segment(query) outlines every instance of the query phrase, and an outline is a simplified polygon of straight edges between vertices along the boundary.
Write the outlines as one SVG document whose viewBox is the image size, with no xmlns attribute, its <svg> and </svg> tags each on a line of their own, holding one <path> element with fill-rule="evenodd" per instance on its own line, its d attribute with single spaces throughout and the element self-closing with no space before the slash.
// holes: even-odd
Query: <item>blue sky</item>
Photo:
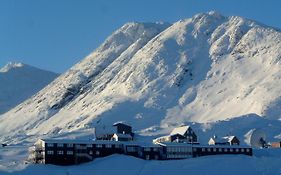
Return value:
<svg viewBox="0 0 281 175">
<path fill-rule="evenodd" d="M 267 25 L 281 28 L 281 1 L 277 0 L 174 0 L 74 0 L 0 0 L 0 67 L 4 66 L 7 62 L 12 61 L 21 62 L 41 68 L 61 73 L 63 72 L 82 59 L 100 45 L 112 32 L 120 27 L 125 23 L 130 21 L 149 22 L 159 21 L 174 22 L 182 19 L 191 17 L 197 13 L 215 10 L 226 16 L 237 15 L 256 20 Z"/>
</svg>

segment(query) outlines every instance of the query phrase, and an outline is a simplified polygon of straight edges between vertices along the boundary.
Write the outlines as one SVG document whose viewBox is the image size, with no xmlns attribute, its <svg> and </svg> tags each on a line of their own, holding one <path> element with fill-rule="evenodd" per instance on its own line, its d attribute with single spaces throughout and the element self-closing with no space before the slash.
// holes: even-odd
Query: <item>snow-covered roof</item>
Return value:
<svg viewBox="0 0 281 175">
<path fill-rule="evenodd" d="M 58 143 L 69 144 L 67 143 L 74 144 L 121 144 L 123 143 L 118 141 L 104 140 L 87 140 L 71 139 L 39 139 L 45 142 L 46 143 Z"/>
<path fill-rule="evenodd" d="M 184 135 L 186 131 L 191 127 L 189 126 L 182 126 L 180 127 L 174 128 L 172 132 L 171 131 L 170 135 L 181 134 L 179 135 Z"/>
<path fill-rule="evenodd" d="M 213 142 L 219 143 L 223 143 L 230 142 L 237 136 L 227 136 L 219 138 L 214 137 L 210 138 L 215 141 Z"/>
<path fill-rule="evenodd" d="M 164 142 L 158 143 L 159 142 L 155 143 L 158 144 L 162 146 L 191 146 L 194 144 L 189 143 L 185 143 L 171 142 Z"/>
<path fill-rule="evenodd" d="M 112 125 L 115 126 L 120 124 L 128 126 L 132 127 L 123 121 L 119 121 L 117 122 L 116 122 Z"/>
<path fill-rule="evenodd" d="M 221 138 L 224 139 L 228 141 L 229 142 L 230 142 L 237 136 L 226 136 Z"/>
</svg>

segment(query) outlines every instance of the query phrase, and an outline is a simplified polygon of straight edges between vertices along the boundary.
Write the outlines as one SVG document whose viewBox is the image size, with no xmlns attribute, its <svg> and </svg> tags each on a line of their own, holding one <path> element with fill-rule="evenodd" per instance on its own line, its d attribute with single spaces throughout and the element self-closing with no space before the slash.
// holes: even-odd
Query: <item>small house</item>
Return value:
<svg viewBox="0 0 281 175">
<path fill-rule="evenodd" d="M 153 140 L 153 143 L 171 142 L 188 143 L 197 143 L 197 136 L 190 126 L 180 126 L 182 127 L 175 128 L 170 134 L 170 135 L 159 137 Z"/>
<path fill-rule="evenodd" d="M 128 125 L 121 122 L 117 122 L 112 125 L 106 126 L 107 125 L 96 126 L 95 129 L 95 136 L 97 140 L 111 140 L 114 134 L 129 134 L 133 138 L 134 135 L 132 131 L 132 127 Z"/>
<path fill-rule="evenodd" d="M 183 126 L 173 129 L 171 133 L 170 134 L 171 136 L 177 134 L 184 136 L 187 140 L 189 142 L 197 142 L 197 136 L 190 126 Z"/>
<path fill-rule="evenodd" d="M 240 145 L 240 143 L 239 139 L 235 136 L 228 136 L 220 138 L 218 138 L 215 136 L 211 138 L 210 138 L 208 142 L 209 145 Z"/>
<path fill-rule="evenodd" d="M 113 126 L 116 127 L 116 133 L 121 134 L 131 134 L 129 135 L 133 136 L 132 133 L 133 135 L 132 131 L 132 127 L 126 124 L 121 122 L 116 122 L 118 123 L 114 123 Z"/>
</svg>

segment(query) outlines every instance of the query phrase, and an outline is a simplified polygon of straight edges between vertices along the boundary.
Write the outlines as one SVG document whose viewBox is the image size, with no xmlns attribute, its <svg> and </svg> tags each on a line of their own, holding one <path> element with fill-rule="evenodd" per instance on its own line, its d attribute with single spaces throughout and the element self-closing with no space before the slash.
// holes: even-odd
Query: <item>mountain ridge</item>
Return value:
<svg viewBox="0 0 281 175">
<path fill-rule="evenodd" d="M 277 88 L 280 83 L 281 35 L 279 31 L 240 17 L 225 17 L 216 12 L 198 14 L 191 18 L 179 21 L 173 24 L 163 23 L 128 23 L 116 31 L 98 48 L 92 53 L 54 81 L 36 95 L 4 115 L 0 120 L 0 129 L 14 138 L 19 132 L 29 135 L 72 131 L 84 128 L 89 128 L 122 120 L 135 124 L 136 130 L 143 130 L 152 127 L 168 128 L 172 126 L 187 122 L 208 122 L 222 120 L 252 113 L 271 119 L 281 119 L 279 107 L 281 103 L 280 93 L 281 89 Z M 28 113 L 20 123 L 15 125 L 10 120 L 26 113 Z M 9 133 L 13 127 L 14 132 Z"/>
<path fill-rule="evenodd" d="M 0 80 L 1 84 L 0 89 L 0 114 L 6 112 L 10 109 L 14 107 L 33 95 L 40 90 L 58 76 L 58 74 L 48 71 L 37 68 L 26 64 L 15 62 L 8 62 L 4 67 L 0 68 Z"/>
</svg>

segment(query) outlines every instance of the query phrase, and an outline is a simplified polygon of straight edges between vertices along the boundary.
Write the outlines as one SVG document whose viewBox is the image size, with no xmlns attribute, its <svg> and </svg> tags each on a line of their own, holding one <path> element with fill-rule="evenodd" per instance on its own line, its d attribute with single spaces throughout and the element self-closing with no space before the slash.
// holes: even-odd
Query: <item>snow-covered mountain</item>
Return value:
<svg viewBox="0 0 281 175">
<path fill-rule="evenodd" d="M 109 124 L 120 120 L 124 120 L 132 124 L 135 129 L 142 132 L 154 130 L 156 128 L 168 129 L 180 124 L 188 122 L 209 122 L 228 119 L 251 113 L 257 114 L 270 120 L 277 120 L 281 118 L 281 31 L 261 24 L 254 21 L 235 16 L 226 17 L 214 12 L 197 14 L 193 17 L 170 24 L 164 23 L 128 23 L 113 33 L 99 48 L 54 81 L 34 96 L 2 116 L 0 120 L 0 130 L 6 137 L 0 137 L 3 139 L 28 135 L 58 133 L 93 127 L 97 125 Z"/>
<path fill-rule="evenodd" d="M 51 72 L 43 70 L 27 65 L 20 63 L 14 63 L 10 62 L 2 68 L 0 68 L 0 114 L 4 113 L 16 106 L 33 95 L 56 78 L 58 74 Z"/>
</svg>

